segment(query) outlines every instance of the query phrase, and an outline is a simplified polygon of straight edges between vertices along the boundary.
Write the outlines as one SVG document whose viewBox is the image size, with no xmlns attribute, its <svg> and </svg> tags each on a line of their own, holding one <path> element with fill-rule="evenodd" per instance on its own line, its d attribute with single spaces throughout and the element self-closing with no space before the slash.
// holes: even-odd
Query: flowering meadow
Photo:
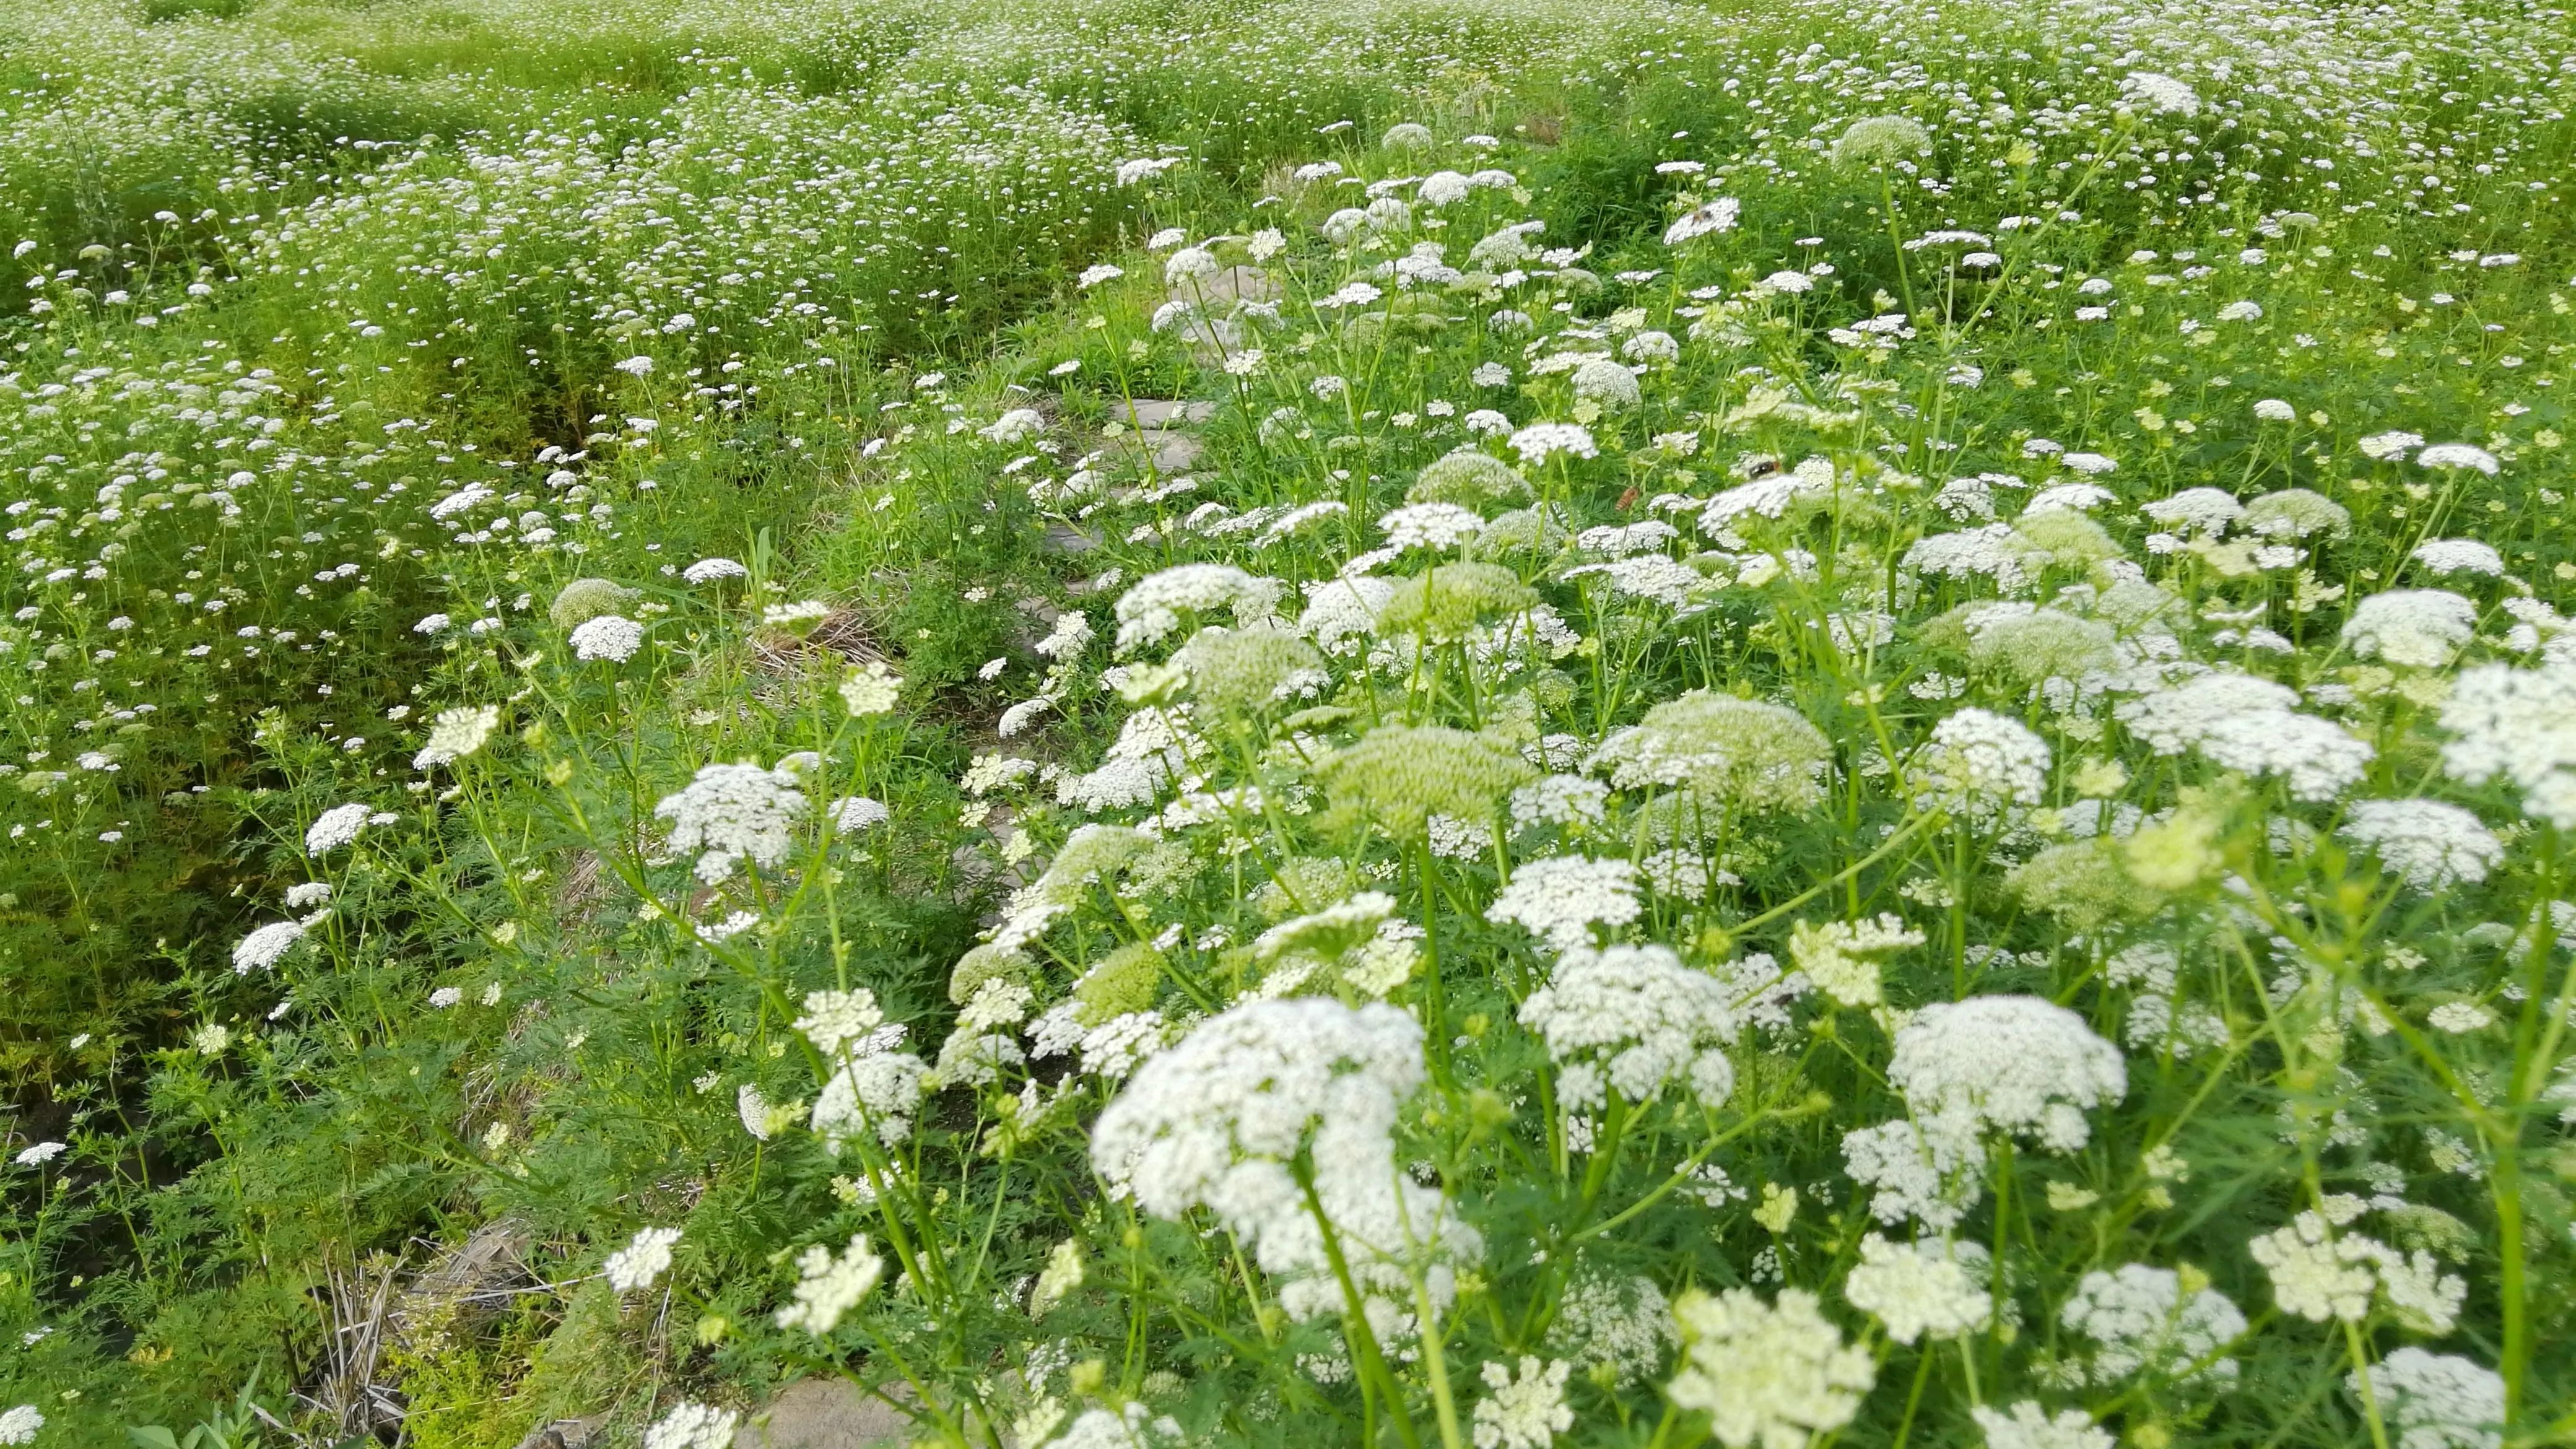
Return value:
<svg viewBox="0 0 2576 1449">
<path fill-rule="evenodd" d="M 0 4 L 0 233 L 21 284 L 0 298 L 0 1083 L 0 1445 L 695 1449 L 761 1444 L 782 1390 L 829 1386 L 880 1442 L 983 1448 L 2500 1449 L 2576 1439 L 2576 19 L 2542 0 L 1593 0 L 1260 0 L 1210 13 L 1141 0 L 6 1 Z"/>
</svg>

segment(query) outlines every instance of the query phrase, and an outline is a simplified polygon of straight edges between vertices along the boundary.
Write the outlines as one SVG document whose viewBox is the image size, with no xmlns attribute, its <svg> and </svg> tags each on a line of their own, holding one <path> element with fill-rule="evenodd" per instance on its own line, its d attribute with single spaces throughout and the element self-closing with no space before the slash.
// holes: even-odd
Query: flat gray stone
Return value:
<svg viewBox="0 0 2576 1449">
<path fill-rule="evenodd" d="M 1048 523 L 1042 546 L 1049 552 L 1062 553 L 1077 553 L 1090 551 L 1101 546 L 1101 539 L 1074 526 L 1060 521 Z"/>
<path fill-rule="evenodd" d="M 1124 415 L 1119 420 L 1138 430 L 1162 429 L 1206 422 L 1214 416 L 1218 404 L 1205 400 L 1170 400 L 1137 398 L 1121 409 Z"/>
<path fill-rule="evenodd" d="M 1160 429 L 1137 434 L 1140 441 L 1150 449 L 1154 469 L 1158 474 L 1169 475 L 1190 471 L 1204 452 L 1204 443 L 1194 435 Z"/>
<path fill-rule="evenodd" d="M 842 1380 L 815 1378 L 796 1381 L 782 1389 L 767 1408 L 736 1432 L 734 1449 L 898 1449 L 910 1441 L 915 1427 L 907 1417 Z"/>
</svg>

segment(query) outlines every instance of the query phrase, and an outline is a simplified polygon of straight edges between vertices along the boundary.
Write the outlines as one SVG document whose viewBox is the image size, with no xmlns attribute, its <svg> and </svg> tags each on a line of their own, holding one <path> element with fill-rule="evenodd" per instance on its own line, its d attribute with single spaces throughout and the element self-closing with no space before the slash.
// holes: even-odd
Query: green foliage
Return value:
<svg viewBox="0 0 2576 1449">
<path fill-rule="evenodd" d="M 406 1443 L 505 1445 L 552 1417 L 605 1417 L 620 1445 L 819 1373 L 888 1399 L 938 1443 L 1879 1446 L 2525 1445 L 2569 1432 L 2571 1315 L 2565 682 L 2575 63 L 2561 15 L 2480 0 L 2376 8 L 1800 5 L 1741 15 L 1631 0 L 1276 0 L 1203 15 L 1136 0 L 794 4 L 85 0 L 0 6 L 0 230 L 25 275 L 0 325 L 0 677 L 0 1082 L 0 1406 L 43 1415 L 35 1442 L 211 1448 L 394 1431 L 321 1406 L 331 1347 L 378 1332 Z M 2127 1268 L 2226 1327 L 2189 1362 L 2117 1363 L 2082 1314 Z M 2341 1314 L 2312 1312 L 2316 1238 L 2365 1281 Z M 2481 1423 L 2424 1388 L 2434 1352 L 2511 1422 Z M 1893 1275 L 1982 1319 L 1915 1334 Z M 1143 1123 L 1214 1157 L 1125 1158 L 1101 1145 Z M 1983 1009 L 2020 1024 L 1940 1049 L 1933 1027 Z M 1999 1080 L 2024 1064 L 2055 1097 L 2018 1119 Z M 1126 427 L 1155 398 L 1203 404 L 1173 428 Z"/>
</svg>

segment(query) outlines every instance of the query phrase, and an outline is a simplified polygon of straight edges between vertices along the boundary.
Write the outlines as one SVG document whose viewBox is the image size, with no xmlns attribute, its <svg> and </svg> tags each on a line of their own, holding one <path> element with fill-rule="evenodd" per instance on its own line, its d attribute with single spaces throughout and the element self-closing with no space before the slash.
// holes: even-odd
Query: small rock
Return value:
<svg viewBox="0 0 2576 1449">
<path fill-rule="evenodd" d="M 1205 422 L 1214 416 L 1216 405 L 1213 401 L 1146 399 L 1139 398 L 1129 402 L 1125 421 L 1133 429 L 1142 430 L 1163 429 Z"/>
<path fill-rule="evenodd" d="M 1080 553 L 1098 548 L 1102 544 L 1099 538 L 1064 522 L 1049 522 L 1043 544 L 1048 551 L 1060 553 Z"/>
<path fill-rule="evenodd" d="M 737 1431 L 734 1449 L 895 1449 L 909 1441 L 913 1426 L 907 1417 L 842 1380 L 800 1379 L 781 1390 L 765 1412 Z"/>
<path fill-rule="evenodd" d="M 1188 471 L 1204 452 L 1204 443 L 1194 435 L 1161 430 L 1139 433 L 1138 438 L 1152 450 L 1151 455 L 1155 471 L 1166 476 Z"/>
<path fill-rule="evenodd" d="M 597 1427 L 595 1421 L 579 1419 L 561 1419 L 537 1427 L 522 1441 L 516 1449 L 588 1449 L 595 1439 Z"/>
</svg>

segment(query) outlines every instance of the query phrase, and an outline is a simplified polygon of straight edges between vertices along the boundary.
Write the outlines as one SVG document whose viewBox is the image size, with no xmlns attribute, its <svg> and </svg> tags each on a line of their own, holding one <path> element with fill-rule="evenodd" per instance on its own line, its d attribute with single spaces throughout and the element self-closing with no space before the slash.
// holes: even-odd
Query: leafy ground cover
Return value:
<svg viewBox="0 0 2576 1449">
<path fill-rule="evenodd" d="M 0 8 L 0 233 L 25 283 L 0 332 L 8 539 L 0 727 L 0 1074 L 0 1443 L 102 1444 L 160 1424 L 222 1443 L 506 1445 L 559 1418 L 649 1449 L 730 1445 L 785 1382 L 841 1380 L 942 1445 L 1645 1445 L 2502 1447 L 2576 1433 L 2570 1294 L 2576 1001 L 2576 624 L 2570 624 L 2571 28 L 2541 4 L 1249 5 L 112 4 Z"/>
</svg>

